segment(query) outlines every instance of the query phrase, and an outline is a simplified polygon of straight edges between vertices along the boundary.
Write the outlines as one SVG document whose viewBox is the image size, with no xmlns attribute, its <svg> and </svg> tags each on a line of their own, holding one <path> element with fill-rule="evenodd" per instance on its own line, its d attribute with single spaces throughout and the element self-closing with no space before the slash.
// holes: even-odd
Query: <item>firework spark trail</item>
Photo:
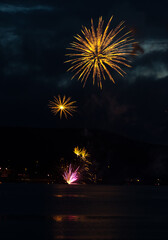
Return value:
<svg viewBox="0 0 168 240">
<path fill-rule="evenodd" d="M 93 83 L 94 85 L 96 78 L 98 86 L 102 89 L 102 77 L 105 81 L 107 75 L 114 84 L 115 82 L 110 72 L 110 67 L 123 77 L 126 72 L 121 68 L 122 64 L 124 66 L 131 67 L 130 62 L 126 57 L 131 56 L 133 51 L 133 44 L 135 44 L 133 36 L 133 31 L 131 30 L 127 32 L 122 33 L 125 28 L 123 20 L 116 28 L 109 31 L 110 24 L 113 17 L 111 17 L 104 31 L 103 30 L 103 26 L 104 22 L 100 16 L 97 29 L 95 29 L 92 18 L 91 21 L 91 29 L 87 29 L 85 26 L 81 31 L 83 36 L 78 35 L 74 36 L 76 41 L 72 42 L 71 47 L 67 49 L 73 52 L 65 55 L 71 58 L 65 62 L 70 62 L 71 66 L 68 70 L 76 73 L 72 76 L 72 79 L 77 76 L 79 81 L 83 82 L 83 86 L 85 86 L 87 80 L 92 71 Z"/>
<path fill-rule="evenodd" d="M 88 157 L 90 157 L 90 154 L 88 153 L 86 148 L 84 147 L 80 149 L 78 146 L 74 148 L 74 153 L 77 155 L 80 166 L 80 173 L 83 178 L 87 180 L 90 180 L 92 182 L 94 181 L 93 176 L 93 174 L 92 161 L 88 160 Z"/>
<path fill-rule="evenodd" d="M 70 164 L 67 170 L 63 173 L 63 177 L 65 181 L 69 184 L 71 184 L 77 181 L 79 177 L 78 172 L 79 167 L 74 171 L 73 172 L 72 168 L 71 164 Z"/>
<path fill-rule="evenodd" d="M 72 113 L 75 112 L 77 107 L 72 104 L 76 103 L 76 101 L 71 101 L 73 102 L 69 101 L 72 99 L 69 97 L 68 96 L 67 100 L 65 94 L 62 99 L 60 95 L 57 96 L 59 97 L 55 97 L 54 95 L 54 101 L 49 101 L 49 106 L 51 109 L 51 110 L 55 115 L 60 112 L 60 118 L 62 118 L 63 113 L 67 119 L 67 115 L 68 113 L 71 117 L 72 115 Z"/>
</svg>

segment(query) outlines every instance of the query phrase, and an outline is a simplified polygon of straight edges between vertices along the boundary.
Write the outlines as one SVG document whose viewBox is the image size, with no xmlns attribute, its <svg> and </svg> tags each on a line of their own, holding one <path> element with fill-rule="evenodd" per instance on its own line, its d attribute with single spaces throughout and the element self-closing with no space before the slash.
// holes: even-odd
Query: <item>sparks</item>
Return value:
<svg viewBox="0 0 168 240">
<path fill-rule="evenodd" d="M 87 29 L 85 26 L 81 31 L 84 36 L 77 35 L 73 37 L 77 40 L 72 42 L 71 47 L 67 49 L 73 52 L 65 55 L 71 58 L 65 62 L 70 62 L 71 66 L 67 71 L 72 71 L 77 72 L 73 75 L 72 79 L 76 76 L 78 76 L 78 80 L 82 80 L 80 81 L 83 82 L 83 86 L 85 86 L 87 80 L 92 71 L 93 83 L 94 84 L 96 79 L 98 85 L 102 90 L 102 79 L 106 79 L 106 74 L 113 83 L 115 82 L 111 74 L 110 67 L 123 77 L 126 72 L 120 67 L 122 66 L 131 67 L 130 62 L 126 57 L 132 55 L 133 49 L 134 40 L 132 36 L 134 31 L 130 30 L 122 34 L 122 32 L 125 27 L 123 21 L 115 28 L 109 31 L 110 24 L 113 17 L 111 17 L 104 31 L 103 30 L 103 26 L 104 22 L 100 16 L 97 29 L 95 29 L 92 18 L 91 21 L 91 29 Z"/>
<path fill-rule="evenodd" d="M 69 184 L 71 184 L 77 181 L 79 177 L 78 172 L 79 166 L 78 169 L 77 167 L 75 171 L 72 170 L 72 168 L 71 164 L 70 164 L 67 170 L 63 173 L 63 177 L 65 181 Z"/>
<path fill-rule="evenodd" d="M 90 156 L 90 155 L 85 148 L 82 148 L 81 151 L 81 155 L 83 159 L 87 159 L 85 158 Z"/>
<path fill-rule="evenodd" d="M 78 146 L 76 147 L 75 147 L 73 152 L 78 156 L 82 155 L 81 154 L 81 148 L 80 150 Z"/>
<path fill-rule="evenodd" d="M 74 110 L 75 112 L 77 107 L 72 104 L 76 103 L 76 101 L 71 101 L 73 102 L 69 101 L 72 99 L 70 97 L 66 99 L 66 98 L 65 94 L 62 99 L 60 95 L 57 96 L 59 97 L 55 97 L 54 95 L 54 101 L 49 101 L 49 107 L 50 107 L 52 112 L 56 115 L 58 113 L 60 113 L 60 118 L 62 118 L 63 113 L 64 115 L 67 119 L 67 115 L 68 113 L 71 117 Z"/>
<path fill-rule="evenodd" d="M 84 147 L 83 147 L 81 150 L 78 146 L 74 148 L 74 153 L 78 156 L 79 156 L 84 159 L 87 157 L 91 156 L 90 155 Z"/>
</svg>

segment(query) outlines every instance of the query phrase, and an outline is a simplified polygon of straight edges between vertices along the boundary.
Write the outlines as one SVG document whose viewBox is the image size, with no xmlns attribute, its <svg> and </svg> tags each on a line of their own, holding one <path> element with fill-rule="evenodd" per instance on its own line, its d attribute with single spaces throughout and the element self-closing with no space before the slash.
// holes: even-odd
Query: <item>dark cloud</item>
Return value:
<svg viewBox="0 0 168 240">
<path fill-rule="evenodd" d="M 134 58 L 133 67 L 129 72 L 129 81 L 133 82 L 137 80 L 142 77 L 151 79 L 152 78 L 155 82 L 155 80 L 159 80 L 168 76 L 168 71 L 166 62 L 168 57 L 168 39 L 161 39 L 159 40 L 147 40 L 141 43 L 140 47 L 143 49 L 143 52 L 138 54 L 139 55 Z"/>
<path fill-rule="evenodd" d="M 52 11 L 53 9 L 52 7 L 45 5 L 47 6 L 43 5 L 29 6 L 15 5 L 9 4 L 5 4 L 1 3 L 0 6 L 0 12 L 9 13 L 18 13 L 22 12 L 24 13 L 28 13 L 32 11 Z"/>
</svg>

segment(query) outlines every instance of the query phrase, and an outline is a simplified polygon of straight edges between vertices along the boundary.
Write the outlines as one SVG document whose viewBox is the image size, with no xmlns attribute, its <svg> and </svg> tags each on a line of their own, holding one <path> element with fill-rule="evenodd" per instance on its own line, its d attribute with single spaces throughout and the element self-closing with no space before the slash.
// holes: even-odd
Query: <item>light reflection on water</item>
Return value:
<svg viewBox="0 0 168 240">
<path fill-rule="evenodd" d="M 88 221 L 87 216 L 81 215 L 83 216 L 71 215 L 57 215 L 52 217 L 54 221 L 59 222 L 68 221 L 72 222 L 70 221 L 74 221 L 77 222 L 75 221 L 81 222 Z"/>
<path fill-rule="evenodd" d="M 104 239 L 111 239 L 111 238 L 114 233 L 114 231 L 112 235 L 112 229 L 108 226 L 110 222 L 110 218 L 102 218 L 98 216 L 93 217 L 82 215 L 55 215 L 57 216 L 53 216 L 53 220 L 56 222 L 55 227 L 54 229 L 53 227 L 53 233 L 54 239 Z"/>
<path fill-rule="evenodd" d="M 85 240 L 87 239 L 94 240 L 99 239 L 104 240 L 108 239 L 119 240 L 166 240 L 168 235 L 167 221 L 168 217 L 167 198 L 168 200 L 168 187 L 136 186 L 138 187 L 120 186 L 76 185 L 59 185 L 17 184 L 2 184 L 0 187 L 0 239 L 10 240 L 17 239 L 19 235 L 24 239 L 39 240 L 66 239 L 70 240 L 81 239 Z"/>
<path fill-rule="evenodd" d="M 74 198 L 83 198 L 87 197 L 87 195 L 83 195 L 79 194 L 81 195 L 75 194 L 66 194 L 62 195 L 58 194 L 59 195 L 55 194 L 53 196 L 57 198 L 67 198 L 65 197 Z"/>
</svg>

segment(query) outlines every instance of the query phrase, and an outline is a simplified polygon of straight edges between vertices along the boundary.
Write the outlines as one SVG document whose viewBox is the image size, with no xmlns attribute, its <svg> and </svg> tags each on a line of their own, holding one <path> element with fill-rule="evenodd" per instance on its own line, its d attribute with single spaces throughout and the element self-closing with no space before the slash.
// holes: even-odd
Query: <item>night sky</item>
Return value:
<svg viewBox="0 0 168 240">
<path fill-rule="evenodd" d="M 40 1 L 18 1 L 14 0 L 6 1 L 0 0 L 0 112 L 0 127 L 17 127 L 64 128 L 94 128 L 107 130 L 134 139 L 146 142 L 164 144 L 168 144 L 168 29 L 168 19 L 167 14 L 168 2 L 163 0 L 157 1 L 114 0 L 108 1 L 78 1 L 70 0 L 58 1 L 54 0 Z M 108 79 L 103 82 L 103 90 L 92 84 L 92 79 L 88 80 L 85 89 L 77 78 L 71 80 L 72 73 L 66 71 L 70 65 L 63 63 L 67 60 L 65 55 L 74 35 L 80 34 L 82 25 L 89 27 L 91 18 L 97 23 L 99 17 L 102 16 L 106 24 L 112 15 L 114 16 L 111 27 L 115 27 L 120 21 L 124 20 L 127 27 L 134 30 L 136 40 L 139 44 L 136 50 L 139 56 L 134 57 L 131 70 L 126 69 L 127 75 L 123 78 L 114 72 L 115 85 Z M 53 115 L 48 106 L 48 101 L 59 94 L 68 96 L 77 101 L 78 111 L 67 120 Z"/>
</svg>

